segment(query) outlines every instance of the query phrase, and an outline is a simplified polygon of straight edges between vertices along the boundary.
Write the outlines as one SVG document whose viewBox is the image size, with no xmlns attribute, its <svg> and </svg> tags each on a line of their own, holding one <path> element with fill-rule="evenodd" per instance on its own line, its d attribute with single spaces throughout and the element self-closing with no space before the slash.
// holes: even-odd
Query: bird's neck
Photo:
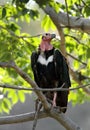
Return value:
<svg viewBox="0 0 90 130">
<path fill-rule="evenodd" d="M 40 50 L 44 52 L 47 51 L 52 50 L 53 49 L 53 45 L 51 44 L 49 43 L 51 42 L 46 41 L 42 41 L 40 45 Z"/>
<path fill-rule="evenodd" d="M 47 51 L 48 50 L 44 51 L 39 51 L 40 55 L 41 55 L 46 59 L 47 59 L 54 54 L 54 48 L 55 50 L 54 46 L 52 49 Z"/>
</svg>

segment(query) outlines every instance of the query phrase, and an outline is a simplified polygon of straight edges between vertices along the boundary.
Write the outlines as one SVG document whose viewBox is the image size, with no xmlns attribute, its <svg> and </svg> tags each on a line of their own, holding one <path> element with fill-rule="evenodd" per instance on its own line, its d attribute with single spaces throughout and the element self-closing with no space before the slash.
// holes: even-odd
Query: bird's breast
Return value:
<svg viewBox="0 0 90 130">
<path fill-rule="evenodd" d="M 39 56 L 37 61 L 41 64 L 46 66 L 51 62 L 53 62 L 53 55 L 50 56 L 46 59 L 44 56 L 40 55 Z"/>
</svg>

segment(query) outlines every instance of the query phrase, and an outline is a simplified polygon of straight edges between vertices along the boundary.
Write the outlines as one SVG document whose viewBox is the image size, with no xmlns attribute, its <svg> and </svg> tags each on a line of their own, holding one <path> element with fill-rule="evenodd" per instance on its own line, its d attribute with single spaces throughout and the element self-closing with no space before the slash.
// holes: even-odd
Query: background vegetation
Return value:
<svg viewBox="0 0 90 130">
<path fill-rule="evenodd" d="M 89 0 L 83 1 L 85 0 L 68 0 L 63 3 L 62 1 L 62 3 L 58 1 L 50 0 L 49 1 L 45 0 L 12 0 L 10 1 L 0 5 L 0 63 L 3 62 L 8 62 L 13 61 L 24 71 L 33 79 L 33 76 L 32 71 L 30 65 L 30 56 L 33 50 L 37 49 L 37 48 L 40 43 L 41 36 L 41 32 L 39 32 L 34 36 L 33 36 L 29 33 L 23 32 L 25 33 L 22 33 L 22 29 L 20 25 L 23 21 L 29 23 L 33 20 L 33 23 L 38 20 L 40 22 L 41 26 L 45 31 L 46 32 L 51 31 L 49 32 L 54 31 L 57 33 L 58 37 L 54 40 L 52 44 L 56 47 L 60 49 L 61 44 L 61 40 L 56 30 L 58 30 L 56 26 L 50 18 L 50 17 L 44 10 L 47 5 L 47 4 L 54 9 L 57 14 L 60 10 L 62 12 L 66 12 L 68 17 L 68 14 L 78 19 L 83 17 L 86 18 L 90 16 L 90 2 Z M 77 78 L 73 78 L 72 73 L 71 74 L 72 88 L 75 87 L 86 84 L 86 85 L 90 83 L 90 34 L 85 32 L 78 29 L 77 30 L 73 28 L 72 30 L 70 26 L 64 26 L 62 27 L 63 31 L 65 40 L 65 47 L 67 55 L 67 57 L 70 69 L 76 77 Z M 21 91 L 9 89 L 4 88 L 0 87 L 0 112 L 2 113 L 4 112 L 9 113 L 10 109 L 12 109 L 13 105 L 17 103 L 20 100 L 23 104 L 25 100 L 25 93 L 32 93 L 29 91 Z M 0 68 L 0 86 L 2 86 L 2 84 L 7 84 L 27 87 L 27 88 L 31 87 L 28 83 L 19 76 L 13 69 L 9 68 Z M 69 97 L 69 101 L 72 101 L 73 104 L 82 103 L 90 100 L 90 87 L 83 89 L 78 89 L 74 91 L 70 91 Z M 68 18 L 68 22 L 69 24 L 69 20 Z"/>
</svg>

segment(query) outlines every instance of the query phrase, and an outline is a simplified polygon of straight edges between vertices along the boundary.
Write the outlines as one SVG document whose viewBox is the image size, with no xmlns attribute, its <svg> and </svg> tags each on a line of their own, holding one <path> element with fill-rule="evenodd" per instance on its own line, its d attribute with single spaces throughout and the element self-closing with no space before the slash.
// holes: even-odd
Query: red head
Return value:
<svg viewBox="0 0 90 130">
<path fill-rule="evenodd" d="M 42 40 L 40 46 L 40 50 L 43 51 L 47 51 L 53 49 L 53 45 L 50 44 L 51 40 L 54 38 L 55 38 L 56 35 L 54 34 L 46 33 L 42 36 Z"/>
</svg>

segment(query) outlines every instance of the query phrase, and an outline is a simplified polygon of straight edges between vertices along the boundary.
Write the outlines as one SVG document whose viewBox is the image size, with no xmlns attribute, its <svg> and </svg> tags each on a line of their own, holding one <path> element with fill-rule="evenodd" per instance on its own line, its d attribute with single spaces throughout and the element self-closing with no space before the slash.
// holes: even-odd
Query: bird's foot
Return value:
<svg viewBox="0 0 90 130">
<path fill-rule="evenodd" d="M 60 106 L 59 111 L 65 113 L 67 109 L 67 107 L 61 107 Z"/>
</svg>

